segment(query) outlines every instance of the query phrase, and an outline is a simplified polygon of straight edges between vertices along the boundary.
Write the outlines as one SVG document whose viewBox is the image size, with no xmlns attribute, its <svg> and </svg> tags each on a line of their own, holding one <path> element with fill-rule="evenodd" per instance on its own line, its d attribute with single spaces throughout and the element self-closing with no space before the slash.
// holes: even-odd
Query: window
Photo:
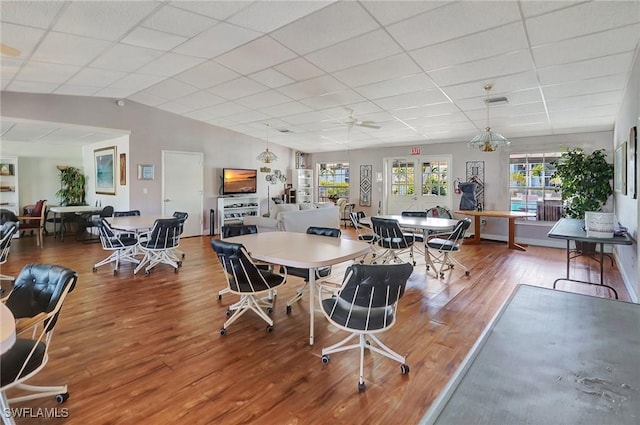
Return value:
<svg viewBox="0 0 640 425">
<path fill-rule="evenodd" d="M 413 195 L 415 190 L 414 171 L 414 163 L 401 160 L 394 160 L 392 165 L 391 174 L 391 190 L 393 195 L 401 195 L 399 196 Z"/>
<path fill-rule="evenodd" d="M 422 162 L 422 195 L 426 195 L 447 196 L 447 167 L 448 169 L 447 161 L 431 161 L 431 162 Z"/>
<path fill-rule="evenodd" d="M 321 202 L 334 201 L 341 197 L 345 198 L 349 197 L 349 163 L 321 163 L 318 179 L 318 200 Z"/>
<path fill-rule="evenodd" d="M 554 183 L 551 178 L 555 171 L 554 162 L 560 158 L 561 152 L 553 152 L 551 153 L 516 154 L 510 154 L 510 178 L 509 187 L 510 211 L 523 211 L 536 214 L 536 218 L 529 218 L 529 220 L 548 221 L 556 221 L 562 217 L 562 203 L 560 193 L 555 191 Z"/>
</svg>

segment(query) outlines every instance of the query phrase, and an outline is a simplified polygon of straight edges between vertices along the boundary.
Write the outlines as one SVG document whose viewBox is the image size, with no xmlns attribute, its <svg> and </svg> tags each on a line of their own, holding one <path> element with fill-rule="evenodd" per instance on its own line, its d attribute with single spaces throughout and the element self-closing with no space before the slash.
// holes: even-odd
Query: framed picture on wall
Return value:
<svg viewBox="0 0 640 425">
<path fill-rule="evenodd" d="M 635 126 L 630 129 L 628 145 L 628 167 L 629 177 L 627 183 L 628 192 L 632 199 L 637 199 L 638 189 L 638 170 L 637 147 L 637 127 Z"/>
<path fill-rule="evenodd" d="M 126 155 L 125 153 L 121 153 L 119 157 L 119 165 L 120 181 L 120 185 L 126 185 Z"/>
<path fill-rule="evenodd" d="M 106 194 L 115 195 L 116 191 L 115 186 L 115 169 L 116 147 L 114 146 L 105 148 L 94 150 L 95 174 L 95 190 L 96 194 Z"/>
<path fill-rule="evenodd" d="M 615 151 L 614 166 L 614 188 L 616 192 L 626 195 L 627 191 L 626 182 L 626 172 L 627 158 L 626 154 L 627 142 L 624 142 L 617 147 Z"/>
<path fill-rule="evenodd" d="M 138 164 L 138 179 L 141 180 L 154 180 L 154 165 L 148 164 Z"/>
</svg>

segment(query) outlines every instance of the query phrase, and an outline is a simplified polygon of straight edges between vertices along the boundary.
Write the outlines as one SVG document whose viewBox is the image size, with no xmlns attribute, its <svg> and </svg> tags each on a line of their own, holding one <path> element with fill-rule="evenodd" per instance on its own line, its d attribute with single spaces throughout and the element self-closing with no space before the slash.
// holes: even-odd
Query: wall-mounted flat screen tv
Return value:
<svg viewBox="0 0 640 425">
<path fill-rule="evenodd" d="M 257 192 L 257 169 L 223 168 L 223 195 L 244 194 L 252 194 Z"/>
</svg>

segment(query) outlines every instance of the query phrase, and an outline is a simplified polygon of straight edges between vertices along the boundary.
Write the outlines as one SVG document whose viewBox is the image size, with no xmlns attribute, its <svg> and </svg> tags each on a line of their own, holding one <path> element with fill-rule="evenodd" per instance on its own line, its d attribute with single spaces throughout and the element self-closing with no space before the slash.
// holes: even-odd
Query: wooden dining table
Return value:
<svg viewBox="0 0 640 425">
<path fill-rule="evenodd" d="M 314 345 L 314 331 L 315 291 L 316 270 L 321 267 L 333 265 L 360 257 L 366 254 L 370 248 L 368 243 L 355 240 L 339 238 L 330 238 L 318 235 L 311 235 L 303 233 L 281 231 L 250 234 L 228 238 L 224 241 L 243 244 L 251 257 L 256 260 L 285 266 L 309 269 L 309 312 L 310 316 L 309 335 L 309 344 Z"/>
<path fill-rule="evenodd" d="M 458 210 L 453 213 L 458 214 L 465 215 L 474 217 L 474 238 L 466 239 L 464 243 L 469 244 L 479 244 L 481 240 L 480 228 L 481 230 L 481 217 L 487 217 L 508 218 L 508 247 L 515 250 L 526 251 L 526 244 L 519 244 L 515 242 L 515 220 L 530 217 L 536 217 L 535 213 L 524 212 L 520 211 L 504 211 L 486 210 L 482 211 L 470 210 Z"/>
</svg>

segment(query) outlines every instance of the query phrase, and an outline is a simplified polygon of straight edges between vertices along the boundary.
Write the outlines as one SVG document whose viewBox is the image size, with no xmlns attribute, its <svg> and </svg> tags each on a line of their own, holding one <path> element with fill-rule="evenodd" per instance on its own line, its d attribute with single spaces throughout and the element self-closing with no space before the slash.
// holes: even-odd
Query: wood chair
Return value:
<svg viewBox="0 0 640 425">
<path fill-rule="evenodd" d="M 22 232 L 26 230 L 36 230 L 36 241 L 38 246 L 42 246 L 43 242 L 43 237 L 44 225 L 46 221 L 47 200 L 39 200 L 35 205 L 31 213 L 27 215 L 18 216 L 19 224 L 19 230 Z"/>
</svg>

